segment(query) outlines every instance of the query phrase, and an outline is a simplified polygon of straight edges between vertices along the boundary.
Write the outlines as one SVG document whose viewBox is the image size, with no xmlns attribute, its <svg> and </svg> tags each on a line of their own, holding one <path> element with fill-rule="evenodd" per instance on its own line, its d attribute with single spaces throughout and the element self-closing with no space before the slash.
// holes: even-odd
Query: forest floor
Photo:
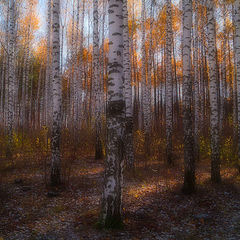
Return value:
<svg viewBox="0 0 240 240">
<path fill-rule="evenodd" d="M 163 163 L 152 162 L 146 166 L 140 162 L 133 177 L 126 173 L 123 195 L 123 214 L 124 228 L 120 230 L 101 230 L 96 227 L 99 215 L 103 169 L 103 161 L 95 161 L 91 156 L 83 160 L 73 163 L 69 184 L 64 188 L 59 189 L 56 197 L 44 184 L 43 170 L 35 169 L 29 169 L 25 167 L 10 169 L 3 174 L 0 185 L 0 239 L 9 240 L 13 239 L 20 240 L 43 240 L 100 239 L 104 240 L 111 239 L 146 239 L 186 240 L 213 239 L 219 240 L 223 239 L 240 240 L 240 178 L 235 170 L 230 168 L 223 168 L 221 173 L 223 181 L 221 185 L 213 186 L 210 182 L 210 165 L 204 162 L 197 163 L 197 192 L 190 196 L 186 196 L 181 193 L 181 187 L 183 180 L 183 169 L 178 166 L 170 168 Z"/>
</svg>

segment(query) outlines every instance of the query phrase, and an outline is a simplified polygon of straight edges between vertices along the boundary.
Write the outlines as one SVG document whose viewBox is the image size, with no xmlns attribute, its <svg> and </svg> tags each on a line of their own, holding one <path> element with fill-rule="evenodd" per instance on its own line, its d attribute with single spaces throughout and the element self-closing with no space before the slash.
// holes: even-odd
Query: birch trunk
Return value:
<svg viewBox="0 0 240 240">
<path fill-rule="evenodd" d="M 47 60 L 46 71 L 45 90 L 45 124 L 49 126 L 50 121 L 51 109 L 52 106 L 51 101 L 50 92 L 51 94 L 50 88 L 52 81 L 52 77 L 51 58 L 51 39 L 52 21 L 52 0 L 48 0 L 48 14 L 47 33 Z"/>
<path fill-rule="evenodd" d="M 125 152 L 126 164 L 128 168 L 133 169 L 134 167 L 134 162 L 133 141 L 133 117 L 132 100 L 132 96 L 131 75 L 131 68 L 129 46 L 129 37 L 128 16 L 128 11 L 127 0 L 123 0 L 123 25 L 124 23 L 123 32 L 123 39 L 124 43 L 123 54 L 123 58 L 124 80 L 124 84 L 126 111 L 126 117 L 125 122 L 126 120 L 125 145 Z"/>
<path fill-rule="evenodd" d="M 147 82 L 146 75 L 147 70 L 146 57 L 146 49 L 145 40 L 146 42 L 145 33 L 145 10 L 146 12 L 145 5 L 145 0 L 142 0 L 141 19 L 141 32 L 142 36 L 141 45 L 141 51 L 142 57 L 141 62 L 142 60 L 141 75 L 141 98 L 140 115 L 139 124 L 142 128 L 142 116 L 146 115 L 146 87 L 147 89 L 146 80 Z M 146 131 L 146 129 L 143 130 Z"/>
<path fill-rule="evenodd" d="M 61 169 L 60 162 L 61 164 L 60 147 L 61 125 L 61 115 L 62 93 L 62 85 L 60 73 L 60 13 L 60 0 L 53 0 L 53 20 L 52 27 L 53 31 L 52 42 L 53 50 L 52 54 L 53 72 L 53 91 L 52 95 L 53 99 L 53 115 L 52 134 L 51 145 L 52 155 L 51 178 L 51 185 L 59 185 L 61 182 L 61 175 L 60 171 Z"/>
<path fill-rule="evenodd" d="M 3 57 L 3 68 L 1 76 L 2 78 L 2 97 L 1 95 L 2 101 L 2 122 L 4 127 L 6 123 L 7 101 L 7 91 L 8 73 L 7 68 L 8 70 L 8 51 L 9 33 L 8 35 L 9 27 L 9 2 L 7 5 L 7 10 L 6 21 L 5 30 L 6 34 L 5 35 L 5 45 Z"/>
<path fill-rule="evenodd" d="M 72 73 L 72 81 L 70 80 L 71 85 L 70 83 L 71 88 L 70 93 L 72 110 L 72 123 L 74 131 L 75 139 L 75 144 L 74 144 L 76 147 L 76 132 L 77 114 L 77 88 L 76 73 L 75 69 L 76 61 L 75 54 L 76 56 L 76 48 L 77 44 L 75 40 L 75 2 L 77 1 L 73 0 L 72 7 L 72 20 L 71 39 L 71 49 Z"/>
<path fill-rule="evenodd" d="M 207 24 L 208 46 L 208 54 L 209 74 L 210 82 L 209 86 L 210 102 L 210 120 L 211 142 L 211 178 L 212 182 L 217 183 L 221 182 L 220 169 L 220 153 L 219 146 L 220 142 L 219 135 L 219 109 L 218 102 L 219 104 L 218 97 L 218 83 L 216 58 L 217 54 L 216 49 L 216 31 L 215 27 L 214 8 L 214 0 L 207 0 Z"/>
<path fill-rule="evenodd" d="M 172 141 L 173 121 L 173 89 L 172 68 L 172 42 L 173 38 L 172 29 L 172 11 L 171 0 L 166 0 L 167 6 L 167 22 L 166 29 L 167 33 L 166 38 L 166 155 L 168 164 L 173 164 L 172 153 Z"/>
<path fill-rule="evenodd" d="M 192 115 L 192 91 L 191 68 L 191 40 L 192 18 L 192 0 L 183 0 L 183 114 L 184 136 L 184 179 L 183 192 L 189 194 L 194 192 L 195 188 L 195 169 L 194 148 L 193 128 Z"/>
<path fill-rule="evenodd" d="M 12 158 L 13 150 L 13 134 L 14 114 L 14 98 L 16 77 L 15 74 L 15 53 L 14 55 L 15 47 L 15 29 L 16 31 L 15 24 L 15 14 L 16 4 L 15 0 L 10 0 L 9 15 L 10 15 L 9 36 L 9 40 L 8 59 L 9 63 L 8 70 L 8 118 L 7 125 L 8 129 L 7 134 L 8 139 L 7 152 L 6 156 L 9 160 L 10 159 Z"/>
<path fill-rule="evenodd" d="M 22 127 L 24 128 L 29 126 L 28 118 L 29 116 L 29 80 L 30 62 L 30 35 L 31 27 L 32 9 L 32 3 L 30 3 L 30 10 L 29 15 L 30 13 L 30 19 L 28 24 L 26 40 L 26 44 L 25 42 L 26 47 L 24 53 L 24 57 L 23 76 L 23 80 L 22 87 L 23 85 L 22 92 L 22 116 Z"/>
<path fill-rule="evenodd" d="M 199 157 L 199 123 L 200 123 L 199 119 L 200 113 L 200 105 L 199 86 L 199 66 L 198 61 L 199 63 L 198 44 L 199 44 L 198 33 L 199 14 L 198 13 L 198 1 L 195 0 L 195 10 L 194 29 L 194 52 L 193 56 L 194 60 L 194 109 L 195 113 L 194 122 L 194 148 L 195 156 L 198 161 Z"/>
<path fill-rule="evenodd" d="M 84 22 L 85 16 L 85 0 L 83 0 L 82 3 L 82 8 L 81 31 L 80 35 L 79 52 L 79 58 L 78 75 L 79 88 L 78 97 L 79 101 L 78 105 L 79 115 L 78 115 L 80 123 L 80 128 L 83 121 L 83 101 L 82 97 L 83 87 L 84 71 L 83 62 L 83 50 L 84 36 L 83 31 L 84 33 L 84 28 L 85 20 Z"/>
<path fill-rule="evenodd" d="M 5 125 L 7 129 L 8 123 L 8 103 L 9 85 L 8 83 L 9 79 L 9 38 L 10 36 L 9 32 L 10 8 L 10 4 L 8 4 L 7 16 L 6 31 L 6 36 L 5 40 L 7 56 L 6 55 L 5 70 L 6 70 L 5 77 L 5 93 L 4 110 L 4 127 Z"/>
<path fill-rule="evenodd" d="M 93 74 L 94 80 L 93 78 L 94 84 L 94 88 L 95 102 L 94 100 L 95 108 L 95 133 L 96 137 L 95 148 L 95 159 L 101 159 L 103 155 L 102 149 L 101 134 L 101 111 L 100 100 L 101 89 L 100 80 L 99 61 L 100 57 L 99 52 L 99 40 L 98 19 L 98 0 L 94 0 L 93 3 Z"/>
<path fill-rule="evenodd" d="M 108 77 L 108 93 L 107 116 L 107 130 L 106 157 L 104 181 L 104 185 L 102 207 L 102 224 L 106 227 L 117 227 L 121 223 L 122 201 L 123 163 L 123 144 L 125 108 L 125 102 L 123 99 L 123 31 L 123 11 L 122 13 L 123 5 L 122 1 L 114 0 L 109 0 L 109 54 Z"/>
<path fill-rule="evenodd" d="M 234 52 L 233 50 L 234 60 L 234 70 L 233 87 L 233 136 L 234 142 L 238 143 L 237 142 L 237 134 L 238 136 L 237 129 L 237 117 L 238 113 L 237 104 L 237 90 L 236 73 L 236 66 L 237 60 L 236 62 L 235 46 L 236 42 L 235 41 L 235 29 L 236 31 L 235 22 L 235 14 L 234 5 L 232 2 L 232 20 L 234 28 L 233 29 L 233 46 Z"/>
<path fill-rule="evenodd" d="M 149 155 L 150 157 L 150 141 L 151 121 L 151 88 L 152 68 L 152 60 L 153 55 L 152 48 L 153 40 L 152 42 L 153 22 L 153 1 L 151 1 L 150 18 L 150 30 L 148 39 L 149 43 L 148 56 L 148 60 L 146 68 L 147 72 L 147 76 L 145 84 L 144 95 L 143 107 L 144 123 L 145 144 L 145 148 L 146 160 L 147 162 Z"/>
<path fill-rule="evenodd" d="M 234 12 L 235 12 L 234 16 L 235 22 L 234 20 L 235 34 L 235 46 L 234 44 L 235 49 L 234 50 L 235 54 L 236 68 L 235 66 L 236 72 L 237 91 L 237 99 L 238 117 L 238 168 L 240 172 L 240 2 L 239 0 L 235 0 L 234 5 Z"/>
<path fill-rule="evenodd" d="M 226 25 L 226 20 L 227 16 L 226 11 L 226 6 L 227 5 L 223 4 L 223 16 L 224 20 L 223 33 L 223 54 L 222 71 L 222 83 L 220 87 L 220 120 L 219 118 L 220 124 L 220 129 L 222 129 L 223 125 L 223 124 L 225 113 L 224 111 L 227 94 L 226 93 L 227 86 L 226 75 L 226 46 L 227 42 Z"/>
<path fill-rule="evenodd" d="M 104 90 L 105 82 L 104 78 L 105 74 L 105 51 L 104 47 L 105 39 L 105 27 L 106 9 L 106 0 L 103 0 L 102 5 L 102 37 L 102 45 L 101 49 L 100 70 L 101 86 L 100 101 L 103 102 L 105 101 L 104 96 Z M 101 113 L 104 114 L 105 114 L 105 105 L 104 103 L 101 107 Z"/>
</svg>

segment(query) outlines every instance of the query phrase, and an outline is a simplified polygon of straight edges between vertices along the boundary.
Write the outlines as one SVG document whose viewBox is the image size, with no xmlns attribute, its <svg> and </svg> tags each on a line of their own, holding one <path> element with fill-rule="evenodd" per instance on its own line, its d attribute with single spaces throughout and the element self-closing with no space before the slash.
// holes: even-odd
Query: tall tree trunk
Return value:
<svg viewBox="0 0 240 240">
<path fill-rule="evenodd" d="M 74 94 L 73 101 L 74 108 L 73 121 L 74 128 L 75 142 L 75 146 L 77 142 L 78 118 L 79 106 L 79 82 L 77 78 L 77 69 L 76 71 L 77 65 L 77 57 L 78 57 L 77 53 L 78 49 L 79 31 L 79 16 L 80 4 L 80 0 L 77 0 L 77 7 L 76 20 L 76 24 L 73 17 L 73 30 L 72 34 L 73 38 L 73 42 L 74 50 L 72 54 L 74 56 L 73 61 L 73 89 L 73 96 Z M 75 32 L 74 30 L 75 28 Z"/>
<path fill-rule="evenodd" d="M 72 10 L 71 29 L 71 69 L 70 88 L 70 103 L 72 115 L 71 116 L 71 123 L 73 131 L 74 138 L 76 138 L 76 125 L 77 118 L 76 114 L 77 110 L 76 107 L 77 101 L 76 97 L 77 93 L 75 74 L 74 75 L 75 69 L 74 71 L 75 66 L 74 55 L 75 50 L 74 46 L 76 43 L 74 38 L 75 28 L 75 0 L 73 0 L 72 3 Z M 76 139 L 75 139 L 74 143 L 74 147 L 76 147 Z"/>
<path fill-rule="evenodd" d="M 45 124 L 49 126 L 50 126 L 50 121 L 52 105 L 51 98 L 50 93 L 51 95 L 52 77 L 51 56 L 52 49 L 51 48 L 51 44 L 52 16 L 52 0 L 48 0 L 48 14 L 47 33 L 47 60 L 46 71 L 45 90 Z"/>
<path fill-rule="evenodd" d="M 134 162 L 133 141 L 133 117 L 132 100 L 132 96 L 131 75 L 131 67 L 129 47 L 129 37 L 128 16 L 128 11 L 127 0 L 123 0 L 123 37 L 124 44 L 123 53 L 123 59 L 124 81 L 124 92 L 125 96 L 126 112 L 126 117 L 125 122 L 126 120 L 125 141 L 125 152 L 126 164 L 128 168 L 133 169 L 134 167 Z"/>
<path fill-rule="evenodd" d="M 172 32 L 172 5 L 171 0 L 166 0 L 167 4 L 167 12 L 166 29 L 167 33 L 166 38 L 166 155 L 168 164 L 173 164 L 172 147 L 172 141 L 173 121 L 173 89 L 172 68 L 172 39 L 173 41 Z"/>
<path fill-rule="evenodd" d="M 216 31 L 215 27 L 214 8 L 214 0 L 207 0 L 207 18 L 208 52 L 209 75 L 210 79 L 209 89 L 210 95 L 210 120 L 211 142 L 211 179 L 213 183 L 218 183 L 221 181 L 220 170 L 220 151 L 219 146 L 220 142 L 219 133 L 219 111 L 218 102 L 219 104 L 218 97 L 218 85 L 217 66 L 216 55 L 217 57 L 216 48 Z"/>
<path fill-rule="evenodd" d="M 236 142 L 235 146 L 237 146 L 237 134 L 238 136 L 237 129 L 237 122 L 238 116 L 237 118 L 238 113 L 237 104 L 237 90 L 236 73 L 236 66 L 237 60 L 236 62 L 235 46 L 236 42 L 235 41 L 235 33 L 236 27 L 234 27 L 233 30 L 233 46 L 234 52 L 233 50 L 234 60 L 234 70 L 233 87 L 233 137 L 235 144 Z M 233 26 L 235 26 L 235 16 L 234 5 L 232 2 L 232 18 Z"/>
<path fill-rule="evenodd" d="M 9 13 L 10 9 L 9 4 L 8 2 L 7 7 L 6 23 L 5 28 L 5 45 L 3 59 L 3 70 L 1 76 L 2 74 L 2 93 L 3 93 L 1 97 L 2 97 L 2 116 L 3 126 L 6 126 L 6 118 L 8 105 L 7 101 L 8 97 L 7 98 L 8 94 L 7 90 L 8 88 L 8 70 L 8 59 L 9 39 L 9 33 L 8 35 L 9 27 Z"/>
<path fill-rule="evenodd" d="M 147 75 L 144 92 L 143 110 L 144 120 L 144 124 L 145 144 L 145 161 L 147 161 L 149 156 L 150 156 L 150 151 L 151 149 L 150 144 L 151 122 L 151 95 L 152 69 L 152 65 L 153 55 L 152 48 L 153 42 L 152 38 L 153 28 L 153 1 L 151 1 L 150 6 L 150 29 L 148 37 L 149 46 L 148 53 L 147 65 L 146 67 Z"/>
<path fill-rule="evenodd" d="M 106 0 L 103 0 L 102 7 L 102 42 L 100 65 L 100 71 L 101 83 L 100 89 L 101 87 L 100 98 L 101 100 L 99 101 L 103 102 L 105 101 L 104 96 L 105 77 L 105 50 L 104 46 L 105 48 L 104 42 L 105 44 L 105 30 L 106 6 Z M 102 104 L 101 109 L 101 113 L 104 114 L 106 112 L 105 105 L 106 104 Z"/>
<path fill-rule="evenodd" d="M 106 227 L 117 227 L 122 222 L 121 218 L 122 206 L 122 194 L 123 172 L 123 146 L 125 107 L 125 102 L 123 98 L 123 28 L 122 30 L 123 22 L 123 5 L 122 1 L 114 0 L 109 0 L 109 61 L 108 84 L 108 93 L 107 116 L 107 131 L 106 156 L 103 196 L 102 207 L 102 218 L 101 216 L 102 224 Z"/>
<path fill-rule="evenodd" d="M 59 185 L 61 182 L 61 166 L 60 147 L 61 125 L 61 120 L 62 90 L 62 83 L 60 73 L 60 0 L 53 0 L 53 21 L 52 26 L 53 32 L 52 43 L 53 49 L 52 53 L 53 73 L 53 91 L 52 95 L 53 101 L 53 116 L 52 133 L 51 146 L 52 154 L 51 177 L 51 185 Z"/>
<path fill-rule="evenodd" d="M 145 0 L 142 0 L 141 19 L 141 26 L 142 36 L 141 45 L 142 43 L 141 50 L 142 57 L 141 59 L 142 63 L 141 74 L 141 100 L 140 115 L 141 113 L 140 121 L 140 125 L 142 128 L 142 114 L 143 116 L 145 115 L 146 117 L 146 109 L 147 105 L 146 100 L 146 87 L 147 89 L 146 81 L 147 83 L 146 74 L 147 70 L 146 55 L 146 47 L 145 40 L 146 42 L 145 29 L 145 14 L 146 16 L 145 9 Z M 146 131 L 146 126 L 144 130 Z M 147 121 L 143 122 L 144 123 Z"/>
<path fill-rule="evenodd" d="M 181 106 L 179 106 L 178 89 L 178 80 L 177 76 L 176 61 L 175 47 L 174 36 L 173 37 L 173 45 L 172 43 L 173 50 L 172 50 L 174 66 L 174 83 L 173 81 L 174 86 L 173 87 L 174 91 L 173 96 L 174 96 L 173 101 L 174 99 L 173 106 L 174 106 L 173 110 L 175 115 L 174 118 L 174 124 L 178 125 L 179 123 L 179 109 L 180 111 L 179 107 Z"/>
<path fill-rule="evenodd" d="M 82 97 L 83 87 L 84 74 L 83 57 L 83 50 L 84 36 L 83 31 L 84 33 L 84 28 L 85 20 L 84 22 L 85 16 L 85 0 L 83 0 L 82 3 L 82 8 L 81 31 L 80 35 L 79 52 L 79 58 L 78 73 L 79 89 L 78 98 L 79 100 L 78 109 L 80 109 L 79 118 L 80 124 L 80 128 L 83 123 L 83 101 Z"/>
<path fill-rule="evenodd" d="M 195 168 L 194 147 L 193 129 L 192 112 L 192 91 L 191 68 L 191 40 L 192 18 L 192 0 L 183 0 L 183 112 L 184 134 L 184 181 L 183 192 L 188 194 L 194 192 L 195 188 Z"/>
<path fill-rule="evenodd" d="M 101 113 L 100 100 L 101 88 L 100 82 L 99 61 L 99 41 L 98 20 L 98 0 L 94 0 L 93 3 L 93 74 L 94 80 L 93 78 L 94 86 L 94 93 L 95 99 L 94 97 L 95 115 L 95 133 L 96 137 L 95 144 L 95 159 L 101 159 L 103 155 L 101 137 Z"/>
<path fill-rule="evenodd" d="M 240 1 L 236 0 L 235 0 L 234 5 L 234 12 L 235 12 L 234 16 L 235 36 L 235 46 L 234 44 L 235 49 L 234 50 L 235 54 L 236 68 L 236 73 L 237 91 L 237 98 L 238 116 L 238 168 L 240 173 Z"/>
<path fill-rule="evenodd" d="M 9 12 L 10 18 L 9 35 L 9 39 L 8 60 L 9 64 L 8 69 L 8 122 L 7 120 L 8 126 L 8 130 L 7 135 L 8 139 L 7 152 L 6 157 L 10 159 L 12 158 L 13 150 L 13 134 L 14 114 L 14 101 L 15 95 L 14 97 L 15 89 L 16 78 L 15 71 L 15 55 L 14 51 L 16 50 L 15 45 L 15 29 L 16 31 L 15 22 L 16 4 L 15 0 L 10 0 L 10 5 Z"/>
<path fill-rule="evenodd" d="M 225 114 L 224 110 L 225 110 L 226 97 L 227 97 L 226 91 L 227 87 L 226 74 L 226 45 L 227 41 L 226 26 L 226 17 L 227 19 L 226 12 L 226 6 L 227 5 L 223 4 L 223 14 L 224 18 L 223 35 L 223 53 L 222 70 L 222 75 L 220 89 L 220 95 L 219 93 L 220 99 L 220 120 L 219 118 L 220 125 L 220 129 L 222 129 L 223 125 L 224 118 Z"/>
<path fill-rule="evenodd" d="M 199 55 L 198 46 L 199 42 L 198 37 L 198 24 L 199 20 L 198 7 L 198 1 L 195 0 L 195 10 L 194 29 L 194 76 L 194 109 L 195 113 L 194 122 L 194 149 L 195 157 L 198 161 L 199 157 L 199 125 L 200 121 L 199 120 L 200 110 L 200 106 L 199 87 Z"/>
<path fill-rule="evenodd" d="M 23 128 L 27 128 L 29 123 L 28 121 L 29 115 L 29 108 L 30 110 L 29 101 L 29 81 L 30 61 L 30 34 L 31 28 L 32 8 L 32 3 L 30 3 L 30 10 L 29 15 L 30 13 L 30 18 L 27 29 L 27 33 L 25 45 L 24 57 L 23 76 L 23 80 L 22 87 L 23 85 L 22 98 L 22 126 Z"/>
</svg>

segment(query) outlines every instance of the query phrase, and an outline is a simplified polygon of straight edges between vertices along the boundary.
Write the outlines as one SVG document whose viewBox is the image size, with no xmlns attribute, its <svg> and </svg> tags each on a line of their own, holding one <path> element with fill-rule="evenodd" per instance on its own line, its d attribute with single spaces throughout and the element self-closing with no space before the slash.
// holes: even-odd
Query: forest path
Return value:
<svg viewBox="0 0 240 240">
<path fill-rule="evenodd" d="M 53 197 L 48 197 L 48 191 L 43 183 L 43 170 L 23 168 L 9 170 L 2 180 L 0 220 L 0 239 L 15 240 L 55 240 L 62 239 L 66 240 L 85 239 L 98 239 L 102 240 L 111 239 L 133 239 L 150 239 L 174 239 L 178 240 L 185 239 L 223 239 L 240 240 L 240 178 L 233 169 L 226 169 L 222 170 L 223 182 L 220 186 L 212 186 L 209 182 L 209 166 L 203 163 L 199 164 L 197 173 L 198 185 L 198 191 L 189 197 L 181 194 L 180 189 L 182 181 L 182 169 L 178 167 L 168 168 L 162 163 L 152 163 L 147 166 L 139 161 L 134 178 L 126 173 L 123 197 L 123 219 L 125 226 L 123 230 L 98 230 L 95 226 L 98 220 L 100 205 L 103 170 L 103 161 L 95 161 L 93 157 L 88 157 L 83 160 L 78 160 L 73 164 L 69 184 L 65 189 L 58 189 L 59 196 Z M 21 178 L 23 182 L 17 183 L 14 181 Z"/>
</svg>

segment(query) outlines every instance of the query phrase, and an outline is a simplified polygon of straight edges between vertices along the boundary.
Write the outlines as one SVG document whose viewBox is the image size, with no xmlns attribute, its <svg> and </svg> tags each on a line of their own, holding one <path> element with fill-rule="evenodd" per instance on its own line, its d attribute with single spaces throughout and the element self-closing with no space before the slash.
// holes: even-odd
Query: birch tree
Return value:
<svg viewBox="0 0 240 240">
<path fill-rule="evenodd" d="M 240 172 L 240 1 L 236 0 L 235 0 L 234 5 L 234 20 L 235 34 L 234 38 L 235 42 L 234 47 L 235 47 L 234 51 L 235 50 L 236 74 L 237 90 L 237 96 L 238 120 L 238 168 Z"/>
<path fill-rule="evenodd" d="M 9 39 L 8 60 L 8 113 L 7 128 L 8 126 L 7 133 L 8 140 L 7 153 L 7 158 L 11 159 L 12 158 L 13 148 L 13 135 L 14 115 L 14 101 L 16 88 L 15 84 L 16 80 L 15 69 L 15 53 L 14 51 L 16 50 L 15 45 L 15 40 L 16 32 L 15 24 L 16 4 L 15 0 L 10 0 L 9 4 L 9 13 L 10 17 L 9 22 L 10 20 L 9 29 Z"/>
<path fill-rule="evenodd" d="M 146 159 L 147 161 L 149 154 L 150 156 L 150 142 L 151 122 L 151 91 L 152 75 L 152 71 L 153 65 L 152 67 L 153 57 L 153 53 L 152 49 L 153 43 L 152 35 L 153 31 L 153 10 L 154 6 L 153 5 L 153 1 L 151 1 L 150 4 L 150 29 L 148 37 L 149 46 L 148 55 L 148 59 L 146 68 L 147 72 L 147 76 L 145 80 L 144 97 L 143 106 L 144 124 L 145 144 L 145 151 Z"/>
<path fill-rule="evenodd" d="M 78 73 L 79 89 L 78 98 L 79 100 L 78 109 L 82 110 L 81 111 L 79 114 L 80 121 L 80 125 L 82 124 L 83 120 L 83 110 L 82 112 L 83 106 L 82 94 L 83 90 L 83 78 L 84 74 L 83 59 L 83 53 L 84 35 L 84 28 L 85 20 L 84 22 L 85 16 L 85 0 L 83 0 L 82 3 L 82 7 L 81 24 L 80 40 L 79 47 L 79 60 Z"/>
<path fill-rule="evenodd" d="M 237 129 L 237 122 L 238 122 L 237 118 L 238 113 L 237 104 L 237 90 L 236 73 L 236 62 L 235 45 L 235 28 L 236 30 L 235 23 L 235 12 L 234 3 L 232 3 L 231 6 L 232 17 L 233 29 L 233 46 L 234 52 L 233 50 L 234 62 L 234 70 L 233 87 L 233 126 L 234 124 L 233 133 L 233 137 L 235 142 L 237 143 L 237 134 L 238 136 Z"/>
<path fill-rule="evenodd" d="M 102 46 L 101 47 L 100 64 L 100 68 L 101 86 L 101 97 L 100 95 L 101 102 L 104 101 L 104 94 L 105 94 L 104 90 L 105 80 L 104 76 L 106 75 L 105 59 L 105 55 L 106 55 L 104 47 L 105 45 L 105 28 L 106 10 L 106 0 L 103 0 L 102 3 L 102 12 L 101 33 L 102 31 L 101 38 L 101 42 Z M 102 105 L 101 110 L 102 113 L 105 113 L 105 105 L 106 104 Z"/>
<path fill-rule="evenodd" d="M 132 96 L 131 75 L 131 67 L 129 47 L 129 37 L 128 16 L 128 11 L 127 0 L 123 0 L 123 25 L 124 23 L 123 32 L 123 39 L 124 43 L 123 54 L 123 58 L 124 80 L 124 91 L 126 107 L 126 130 L 125 137 L 126 135 L 125 144 L 125 150 L 126 164 L 129 168 L 133 168 L 134 166 L 134 162 L 133 141 L 133 117 L 132 100 Z"/>
<path fill-rule="evenodd" d="M 51 98 L 50 93 L 51 95 L 52 77 L 51 58 L 51 50 L 52 52 L 51 46 L 51 42 L 52 24 L 52 0 L 48 0 L 47 13 L 47 54 L 46 71 L 45 90 L 45 124 L 48 125 L 49 125 L 50 121 L 52 104 L 51 103 Z"/>
<path fill-rule="evenodd" d="M 79 90 L 78 86 L 77 75 L 76 67 L 77 63 L 77 53 L 78 39 L 79 33 L 78 35 L 79 19 L 79 15 L 80 1 L 77 1 L 77 12 L 75 17 L 75 1 L 73 1 L 73 7 L 72 26 L 72 54 L 73 60 L 72 64 L 73 70 L 73 85 L 72 97 L 73 103 L 73 119 L 74 133 L 75 135 L 77 134 L 78 124 L 78 101 L 79 103 L 78 94 Z M 76 16 L 76 20 L 75 22 L 75 18 Z M 76 136 L 75 137 L 75 139 L 77 139 Z"/>
<path fill-rule="evenodd" d="M 199 86 L 199 53 L 199 47 L 198 49 L 199 41 L 198 33 L 199 19 L 199 12 L 198 14 L 199 8 L 199 4 L 197 0 L 195 0 L 195 9 L 194 28 L 194 51 L 193 55 L 194 65 L 194 113 L 195 111 L 194 118 L 194 146 L 195 150 L 194 151 L 196 159 L 199 159 L 199 136 L 200 112 L 200 105 Z"/>
<path fill-rule="evenodd" d="M 125 102 L 123 98 L 123 28 L 123 5 L 122 1 L 114 0 L 109 0 L 109 53 L 108 76 L 108 93 L 107 116 L 107 129 L 106 152 L 104 184 L 102 203 L 102 211 L 101 222 L 106 227 L 115 227 L 121 223 L 122 201 L 123 163 L 123 144 L 125 108 Z"/>
<path fill-rule="evenodd" d="M 208 55 L 209 75 L 210 81 L 209 85 L 210 101 L 210 122 L 211 144 L 211 179 L 213 183 L 218 183 L 221 181 L 220 170 L 220 151 L 219 146 L 220 142 L 219 133 L 219 114 L 218 87 L 217 66 L 217 62 L 216 58 L 217 54 L 216 49 L 216 31 L 215 27 L 216 23 L 215 24 L 214 9 L 215 5 L 213 0 L 207 0 L 207 24 L 208 46 Z"/>
<path fill-rule="evenodd" d="M 61 164 L 60 147 L 61 125 L 61 115 L 62 93 L 62 85 L 60 73 L 60 0 L 53 0 L 53 4 L 52 11 L 53 15 L 52 30 L 53 28 L 52 45 L 53 46 L 52 55 L 53 75 L 52 82 L 53 90 L 52 94 L 53 102 L 53 117 L 52 132 L 51 147 L 52 153 L 51 176 L 51 185 L 59 185 L 61 182 L 61 174 L 60 169 L 61 171 L 60 162 Z"/>
<path fill-rule="evenodd" d="M 220 97 L 220 117 L 219 122 L 220 120 L 220 128 L 221 130 L 223 126 L 224 116 L 225 100 L 227 96 L 226 91 L 227 87 L 226 76 L 226 47 L 227 43 L 226 24 L 226 20 L 227 16 L 226 11 L 226 4 L 227 3 L 223 2 L 223 40 L 223 52 L 222 69 L 221 80 Z"/>
<path fill-rule="evenodd" d="M 9 63 L 8 59 L 8 55 L 9 43 L 8 45 L 9 39 L 9 33 L 8 35 L 9 27 L 9 12 L 10 10 L 9 1 L 6 5 L 6 12 L 7 10 L 5 25 L 5 45 L 3 57 L 2 79 L 2 85 L 1 83 L 2 91 L 1 99 L 2 107 L 2 120 L 4 124 L 5 127 L 6 125 L 6 117 L 8 113 L 7 114 L 8 103 L 7 98 L 8 100 L 8 91 L 7 93 L 8 85 L 8 63 Z"/>
<path fill-rule="evenodd" d="M 146 11 L 145 0 L 142 0 L 142 10 L 141 17 L 142 39 L 142 50 L 141 48 L 142 54 L 142 67 L 141 71 L 142 77 L 141 81 L 142 103 L 143 124 L 144 134 L 144 146 L 146 162 L 150 153 L 150 123 L 150 110 L 151 98 L 150 94 L 151 88 L 151 60 L 152 62 L 151 55 L 151 51 L 149 46 L 149 51 L 148 62 L 146 59 L 146 32 L 145 28 L 146 28 L 145 24 L 146 20 Z M 150 34 L 149 41 L 150 43 L 151 41 L 151 33 Z M 151 26 L 150 28 L 152 28 L 152 19 L 151 22 Z M 151 5 L 151 13 L 152 11 L 152 3 Z"/>
<path fill-rule="evenodd" d="M 195 188 L 195 169 L 194 148 L 193 128 L 192 113 L 192 92 L 191 69 L 191 39 L 192 17 L 192 0 L 183 0 L 183 113 L 184 135 L 184 181 L 183 192 L 190 193 L 194 192 Z"/>
<path fill-rule="evenodd" d="M 142 62 L 141 75 L 141 95 L 142 93 L 141 100 L 142 101 L 141 106 L 142 109 L 141 113 L 144 117 L 144 113 L 146 113 L 146 87 L 147 89 L 146 83 L 147 79 L 146 78 L 147 67 L 146 60 L 146 43 L 145 45 L 146 39 L 145 20 L 146 16 L 145 18 L 146 13 L 145 0 L 142 0 L 141 19 L 141 32 L 142 36 L 141 43 L 141 52 L 142 56 L 141 60 Z M 141 120 L 143 119 L 141 118 L 140 118 Z M 145 129 L 144 129 L 145 131 L 147 130 Z"/>
<path fill-rule="evenodd" d="M 100 80 L 99 61 L 100 57 L 99 52 L 99 41 L 98 20 L 98 0 L 94 0 L 93 3 L 93 70 L 94 84 L 94 88 L 95 102 L 94 100 L 95 108 L 95 132 L 96 136 L 95 149 L 95 158 L 97 159 L 101 159 L 103 154 L 102 150 L 101 133 L 101 113 L 100 100 L 101 89 Z"/>
<path fill-rule="evenodd" d="M 166 26 L 166 104 L 166 155 L 168 164 L 172 164 L 173 163 L 172 154 L 172 141 L 173 121 L 173 89 L 172 68 L 172 42 L 173 38 L 172 29 L 172 8 L 171 4 L 172 4 L 171 0 L 166 0 L 166 9 L 167 13 Z"/>
</svg>

